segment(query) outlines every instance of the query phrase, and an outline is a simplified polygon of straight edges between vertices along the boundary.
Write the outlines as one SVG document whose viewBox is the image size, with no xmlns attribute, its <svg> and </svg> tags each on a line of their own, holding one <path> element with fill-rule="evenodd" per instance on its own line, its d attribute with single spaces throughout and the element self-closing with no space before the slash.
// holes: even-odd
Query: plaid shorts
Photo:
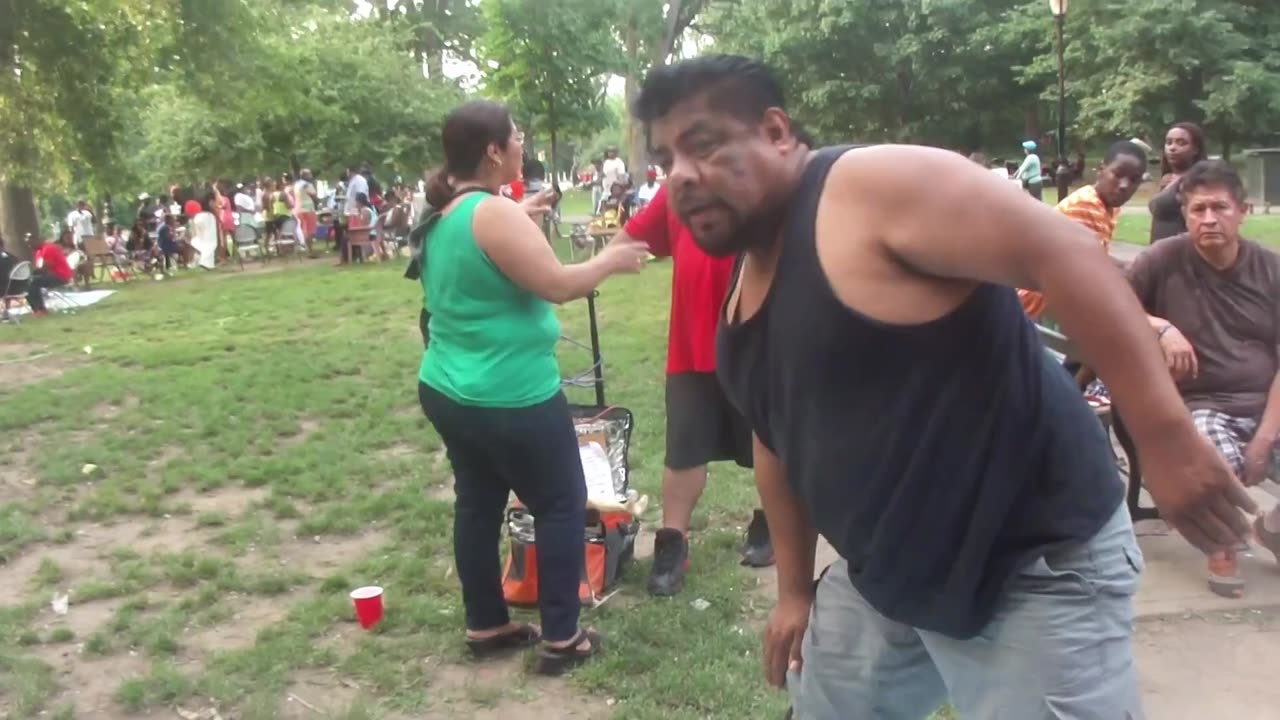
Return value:
<svg viewBox="0 0 1280 720">
<path fill-rule="evenodd" d="M 1194 410 L 1191 415 L 1198 431 L 1209 439 L 1225 458 L 1238 477 L 1243 477 L 1245 462 L 1244 452 L 1247 445 L 1256 433 L 1258 422 L 1252 419 L 1236 417 L 1212 410 Z M 1268 478 L 1280 484 L 1280 443 L 1273 450 Z"/>
</svg>

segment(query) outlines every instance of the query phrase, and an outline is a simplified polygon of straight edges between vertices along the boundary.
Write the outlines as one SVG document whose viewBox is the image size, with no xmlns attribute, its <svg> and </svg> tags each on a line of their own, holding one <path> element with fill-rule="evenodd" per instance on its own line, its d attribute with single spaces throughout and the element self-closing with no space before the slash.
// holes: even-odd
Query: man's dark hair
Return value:
<svg viewBox="0 0 1280 720">
<path fill-rule="evenodd" d="M 646 124 L 664 116 L 678 103 L 704 92 L 711 110 L 729 113 L 746 122 L 757 122 L 768 108 L 775 107 L 785 109 L 785 97 L 781 86 L 771 70 L 764 63 L 741 56 L 712 54 L 652 68 L 646 76 L 633 108 L 636 118 Z"/>
<path fill-rule="evenodd" d="M 1202 160 L 1191 167 L 1181 178 L 1178 191 L 1179 197 L 1184 203 L 1187 196 L 1196 191 L 1205 188 L 1227 189 L 1236 201 L 1242 204 L 1246 202 L 1247 193 L 1241 177 L 1230 164 L 1222 160 Z"/>
<path fill-rule="evenodd" d="M 1145 151 L 1142 147 L 1131 141 L 1125 140 L 1121 140 L 1110 145 L 1105 153 L 1103 163 L 1109 164 L 1121 156 L 1127 156 L 1137 159 L 1141 165 L 1145 168 L 1147 161 L 1147 156 Z"/>
</svg>

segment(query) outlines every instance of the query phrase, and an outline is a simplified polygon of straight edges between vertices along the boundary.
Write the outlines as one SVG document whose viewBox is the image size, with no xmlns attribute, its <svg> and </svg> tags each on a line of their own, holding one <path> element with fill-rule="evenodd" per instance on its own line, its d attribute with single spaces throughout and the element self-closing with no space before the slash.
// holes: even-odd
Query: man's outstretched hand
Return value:
<svg viewBox="0 0 1280 720">
<path fill-rule="evenodd" d="M 1246 514 L 1256 514 L 1258 509 L 1243 485 L 1214 446 L 1187 422 L 1185 432 L 1162 437 L 1138 446 L 1144 482 L 1163 518 L 1189 541 L 1206 554 L 1236 548 L 1250 537 L 1251 527 Z"/>
</svg>

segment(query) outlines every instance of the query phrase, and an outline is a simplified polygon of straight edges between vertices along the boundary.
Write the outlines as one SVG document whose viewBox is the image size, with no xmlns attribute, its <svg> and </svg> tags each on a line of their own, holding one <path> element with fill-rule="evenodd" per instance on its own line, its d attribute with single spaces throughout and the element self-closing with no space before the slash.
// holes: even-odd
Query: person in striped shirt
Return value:
<svg viewBox="0 0 1280 720">
<path fill-rule="evenodd" d="M 1132 141 L 1117 141 L 1110 146 L 1098 171 L 1095 183 L 1080 188 L 1059 202 L 1054 209 L 1090 229 L 1097 237 L 1104 252 L 1109 252 L 1121 209 L 1135 194 L 1145 175 L 1147 162 L 1145 150 Z M 1018 292 L 1025 311 L 1033 319 L 1038 319 L 1045 309 L 1044 297 L 1038 292 L 1021 288 Z"/>
</svg>

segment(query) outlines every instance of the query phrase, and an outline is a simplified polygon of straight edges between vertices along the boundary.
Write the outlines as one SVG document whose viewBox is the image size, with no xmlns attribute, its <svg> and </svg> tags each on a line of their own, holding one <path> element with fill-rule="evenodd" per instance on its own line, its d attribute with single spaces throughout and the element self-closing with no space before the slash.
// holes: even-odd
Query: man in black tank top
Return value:
<svg viewBox="0 0 1280 720">
<path fill-rule="evenodd" d="M 775 546 L 780 595 L 765 632 L 764 661 L 767 680 L 790 689 L 798 720 L 861 718 L 921 720 L 949 698 L 966 720 L 1060 718 L 1107 720 L 1142 717 L 1131 645 L 1132 599 L 1142 564 L 1106 437 L 1069 377 L 1049 358 L 1011 287 L 1038 289 L 1109 388 L 1137 444 L 1154 501 L 1174 526 L 1205 552 L 1236 545 L 1250 531 L 1244 511 L 1257 511 L 1222 459 L 1197 433 L 1170 379 L 1150 326 L 1123 278 L 1085 230 L 953 153 L 921 147 L 830 148 L 812 153 L 796 144 L 781 89 L 767 68 L 743 57 L 709 56 L 651 70 L 634 108 L 668 177 L 671 202 L 704 251 L 741 257 L 722 316 L 717 364 L 727 394 L 753 426 L 756 479 Z M 821 533 L 841 555 L 816 586 L 812 582 L 816 534 Z"/>
</svg>

